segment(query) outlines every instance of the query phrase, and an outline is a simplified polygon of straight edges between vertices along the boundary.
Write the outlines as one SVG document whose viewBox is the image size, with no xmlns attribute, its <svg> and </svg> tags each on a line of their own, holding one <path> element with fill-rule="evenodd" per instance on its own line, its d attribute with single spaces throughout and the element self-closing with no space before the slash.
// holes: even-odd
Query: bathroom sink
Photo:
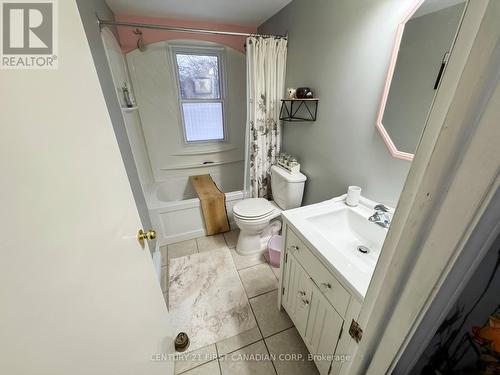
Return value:
<svg viewBox="0 0 500 375">
<path fill-rule="evenodd" d="M 354 266 L 358 267 L 361 272 L 371 272 L 375 266 L 387 231 L 383 228 L 369 221 L 359 212 L 345 205 L 328 212 L 315 215 L 306 218 L 306 220 L 319 235 L 324 237 L 331 245 L 344 253 L 344 255 L 350 259 Z"/>
<path fill-rule="evenodd" d="M 346 282 L 350 287 L 351 291 L 364 298 L 378 259 L 388 230 L 368 220 L 374 211 L 374 207 L 377 203 L 362 197 L 358 206 L 350 207 L 345 204 L 345 195 L 327 201 L 283 212 L 284 218 L 309 244 L 319 258 L 330 265 L 330 269 Z"/>
</svg>

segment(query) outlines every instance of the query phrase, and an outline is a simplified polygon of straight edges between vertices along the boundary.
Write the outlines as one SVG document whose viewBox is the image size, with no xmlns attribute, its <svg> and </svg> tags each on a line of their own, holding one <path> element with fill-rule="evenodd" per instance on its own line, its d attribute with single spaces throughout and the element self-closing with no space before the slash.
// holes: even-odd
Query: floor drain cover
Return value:
<svg viewBox="0 0 500 375">
<path fill-rule="evenodd" d="M 184 332 L 182 332 L 178 334 L 175 340 L 175 350 L 178 352 L 183 352 L 189 347 L 190 341 L 188 335 Z"/>
<path fill-rule="evenodd" d="M 365 246 L 361 245 L 357 247 L 357 250 L 360 252 L 365 254 L 369 252 L 369 248 Z"/>
</svg>

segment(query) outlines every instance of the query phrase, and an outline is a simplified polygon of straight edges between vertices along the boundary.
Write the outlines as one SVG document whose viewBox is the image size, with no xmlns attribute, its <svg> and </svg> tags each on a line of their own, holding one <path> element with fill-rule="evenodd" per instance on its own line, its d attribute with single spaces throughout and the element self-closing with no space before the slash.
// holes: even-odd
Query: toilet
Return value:
<svg viewBox="0 0 500 375">
<path fill-rule="evenodd" d="M 236 251 L 241 255 L 251 255 L 265 250 L 267 242 L 272 234 L 281 228 L 281 223 L 272 220 L 278 218 L 283 210 L 286 210 L 300 207 L 302 201 L 305 182 L 307 178 L 301 173 L 291 173 L 284 169 L 278 166 L 271 166 L 271 184 L 273 201 L 269 201 L 263 198 L 254 198 L 246 199 L 237 203 L 233 208 L 233 213 L 236 224 L 240 230 Z"/>
</svg>

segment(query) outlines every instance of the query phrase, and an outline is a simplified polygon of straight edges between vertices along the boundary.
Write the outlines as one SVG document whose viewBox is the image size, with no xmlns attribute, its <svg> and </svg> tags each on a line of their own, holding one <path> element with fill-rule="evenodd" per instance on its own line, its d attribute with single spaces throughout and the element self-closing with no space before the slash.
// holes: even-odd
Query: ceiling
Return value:
<svg viewBox="0 0 500 375">
<path fill-rule="evenodd" d="M 106 2 L 114 13 L 120 15 L 134 15 L 175 18 L 177 19 L 209 22 L 230 24 L 246 26 L 258 26 L 275 14 L 292 0 L 106 0 Z"/>
</svg>

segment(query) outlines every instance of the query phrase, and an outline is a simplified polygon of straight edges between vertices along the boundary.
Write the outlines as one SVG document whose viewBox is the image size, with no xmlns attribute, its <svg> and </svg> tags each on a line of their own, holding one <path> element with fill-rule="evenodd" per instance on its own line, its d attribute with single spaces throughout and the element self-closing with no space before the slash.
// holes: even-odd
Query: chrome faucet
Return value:
<svg viewBox="0 0 500 375">
<path fill-rule="evenodd" d="M 379 204 L 374 207 L 375 211 L 373 215 L 368 218 L 368 220 L 377 224 L 383 227 L 384 228 L 389 228 L 389 227 L 391 223 L 391 213 L 390 215 L 389 210 L 385 205 L 381 204 Z"/>
</svg>

